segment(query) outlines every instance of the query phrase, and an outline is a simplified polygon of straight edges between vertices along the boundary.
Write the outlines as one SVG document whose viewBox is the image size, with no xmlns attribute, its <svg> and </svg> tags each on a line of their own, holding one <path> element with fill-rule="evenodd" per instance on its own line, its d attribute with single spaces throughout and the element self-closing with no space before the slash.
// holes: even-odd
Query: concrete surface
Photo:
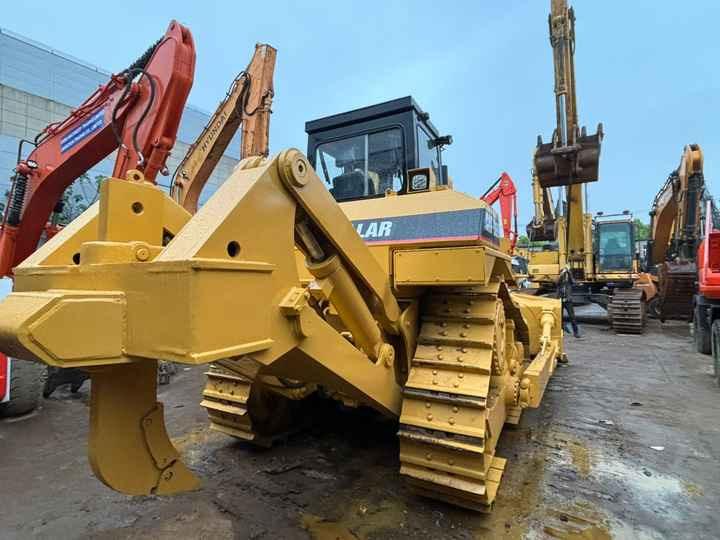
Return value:
<svg viewBox="0 0 720 540">
<path fill-rule="evenodd" d="M 85 456 L 88 386 L 76 398 L 60 390 L 37 415 L 20 421 L 0 423 L 0 539 L 33 538 L 164 539 L 205 538 L 554 538 L 720 538 L 720 390 L 712 378 L 709 358 L 692 352 L 686 324 L 675 323 L 662 326 L 653 321 L 646 336 L 615 336 L 602 326 L 583 325 L 584 340 L 566 339 L 571 364 L 559 367 L 540 409 L 526 412 L 520 426 L 504 432 L 498 454 L 510 459 L 493 515 L 479 515 L 411 496 L 398 477 L 396 426 L 369 411 L 344 410 L 332 402 L 319 405 L 312 412 L 315 425 L 268 451 L 259 451 L 206 429 L 205 414 L 198 404 L 203 381 L 202 369 L 182 370 L 162 392 L 170 429 L 188 464 L 204 478 L 202 490 L 172 498 L 145 497 L 131 498 L 111 492 L 92 476 Z"/>
</svg>

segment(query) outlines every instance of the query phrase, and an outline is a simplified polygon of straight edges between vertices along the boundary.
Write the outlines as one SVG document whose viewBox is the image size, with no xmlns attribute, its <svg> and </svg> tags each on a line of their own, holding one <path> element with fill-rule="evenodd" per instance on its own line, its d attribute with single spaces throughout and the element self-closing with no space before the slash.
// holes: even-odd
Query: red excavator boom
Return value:
<svg viewBox="0 0 720 540">
<path fill-rule="evenodd" d="M 516 187 L 511 177 L 505 171 L 501 175 L 497 180 L 485 193 L 481 198 L 484 202 L 491 206 L 499 200 L 501 212 L 501 218 L 504 236 L 510 243 L 510 251 L 513 252 L 517 241 L 517 192 Z"/>
<path fill-rule="evenodd" d="M 75 180 L 114 151 L 118 150 L 112 176 L 123 179 L 132 168 L 141 171 L 147 181 L 154 182 L 158 173 L 167 174 L 165 163 L 175 142 L 180 120 L 194 78 L 195 50 L 190 30 L 173 20 L 163 37 L 141 57 L 121 73 L 113 75 L 63 121 L 51 124 L 32 141 L 22 140 L 18 152 L 18 161 L 0 232 L 0 275 L 10 275 L 13 268 L 32 253 L 37 247 L 52 211 L 61 199 L 64 191 Z M 22 159 L 22 148 L 25 143 L 35 146 L 26 159 Z"/>
</svg>

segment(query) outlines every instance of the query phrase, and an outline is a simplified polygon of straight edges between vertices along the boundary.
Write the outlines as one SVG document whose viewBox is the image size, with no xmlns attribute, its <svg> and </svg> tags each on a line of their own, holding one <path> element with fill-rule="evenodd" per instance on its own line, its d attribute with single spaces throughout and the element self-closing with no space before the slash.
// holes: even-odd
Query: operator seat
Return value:
<svg viewBox="0 0 720 540">
<path fill-rule="evenodd" d="M 366 182 L 365 176 L 363 172 L 359 170 L 354 170 L 351 172 L 342 174 L 332 179 L 332 183 L 333 187 L 329 190 L 336 200 L 343 200 L 355 198 L 360 198 L 365 196 Z M 375 190 L 372 182 L 367 182 L 367 195 L 375 195 Z"/>
<path fill-rule="evenodd" d="M 607 254 L 612 255 L 622 254 L 622 249 L 618 241 L 614 238 L 610 238 L 607 243 L 605 247 Z"/>
</svg>

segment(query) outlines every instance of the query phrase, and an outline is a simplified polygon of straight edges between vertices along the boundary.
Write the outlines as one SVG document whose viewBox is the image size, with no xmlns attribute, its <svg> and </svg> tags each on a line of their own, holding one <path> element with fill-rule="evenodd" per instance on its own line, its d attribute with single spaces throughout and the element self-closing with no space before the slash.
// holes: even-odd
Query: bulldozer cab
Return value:
<svg viewBox="0 0 720 540">
<path fill-rule="evenodd" d="M 628 273 L 633 272 L 635 255 L 635 237 L 632 217 L 623 215 L 622 217 L 614 216 L 597 216 L 595 222 L 595 241 L 596 251 L 595 256 L 597 273 Z"/>
<path fill-rule="evenodd" d="M 429 191 L 450 187 L 446 167 L 442 166 L 441 149 L 452 141 L 450 136 L 441 137 L 427 115 L 410 96 L 307 122 L 308 146 L 307 154 L 312 165 L 326 184 L 330 192 L 338 202 L 381 197 L 391 194 L 404 194 Z"/>
</svg>

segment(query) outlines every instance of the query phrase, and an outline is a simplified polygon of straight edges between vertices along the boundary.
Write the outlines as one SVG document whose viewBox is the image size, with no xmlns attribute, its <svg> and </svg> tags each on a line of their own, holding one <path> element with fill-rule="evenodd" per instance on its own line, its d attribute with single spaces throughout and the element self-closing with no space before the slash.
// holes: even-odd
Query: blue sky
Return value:
<svg viewBox="0 0 720 540">
<path fill-rule="evenodd" d="M 62 2 L 37 0 L 30 11 L 17 2 L 3 7 L 2 26 L 111 71 L 122 69 L 163 33 L 171 17 L 192 28 L 198 55 L 195 82 L 189 102 L 207 111 L 213 111 L 235 74 L 247 65 L 256 42 L 267 42 L 278 48 L 271 136 L 273 152 L 292 145 L 305 150 L 304 121 L 410 94 L 429 112 L 435 125 L 456 141 L 443 156 L 458 189 L 478 196 L 506 169 L 520 189 L 521 229 L 532 214 L 529 168 L 538 133 L 549 139 L 554 120 L 551 50 L 547 39 L 548 0 L 529 0 L 445 2 L 420 1 L 246 2 L 131 0 L 100 5 L 95 1 Z M 589 186 L 590 210 L 611 212 L 629 209 L 645 220 L 654 195 L 679 160 L 684 144 L 699 143 L 705 152 L 705 177 L 711 186 L 720 171 L 719 97 L 720 77 L 716 62 L 720 56 L 717 23 L 720 19 L 720 1 L 697 0 L 691 5 L 663 0 L 576 0 L 577 30 L 576 63 L 580 120 L 591 131 L 602 121 L 606 135 L 602 148 L 600 182 Z"/>
</svg>

